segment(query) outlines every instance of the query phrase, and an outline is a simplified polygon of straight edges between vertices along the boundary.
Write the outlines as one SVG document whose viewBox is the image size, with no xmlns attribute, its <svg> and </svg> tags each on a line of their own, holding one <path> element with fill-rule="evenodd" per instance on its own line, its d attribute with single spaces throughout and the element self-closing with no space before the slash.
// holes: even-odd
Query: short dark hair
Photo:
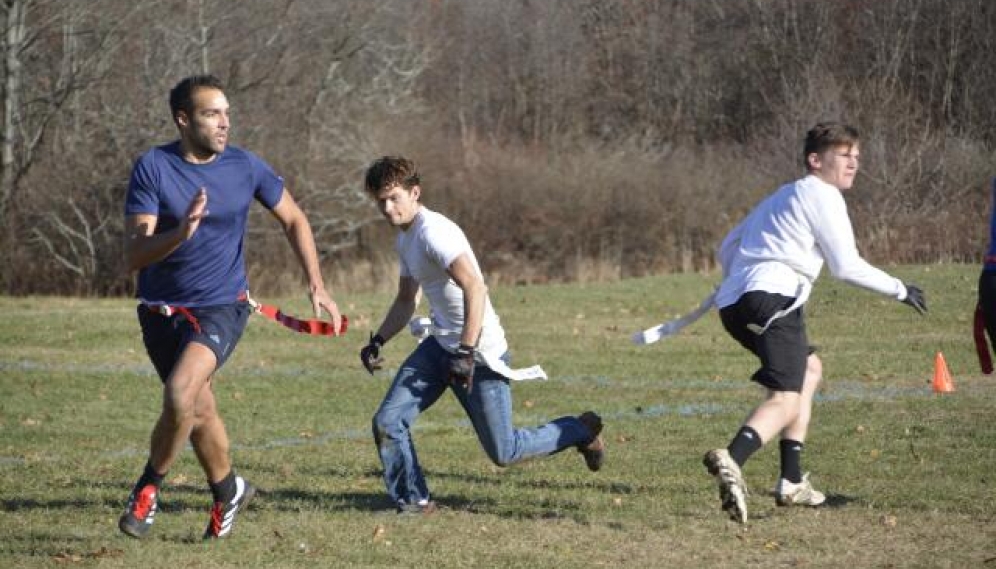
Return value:
<svg viewBox="0 0 996 569">
<path fill-rule="evenodd" d="M 814 153 L 819 154 L 830 148 L 843 145 L 852 146 L 858 143 L 860 138 L 858 131 L 853 127 L 845 124 L 834 122 L 822 122 L 816 124 L 807 132 L 803 151 L 803 164 L 809 169 L 808 156 Z"/>
<path fill-rule="evenodd" d="M 224 92 L 224 85 L 220 79 L 210 74 L 189 76 L 183 79 L 172 88 L 169 94 L 169 103 L 172 116 L 175 122 L 179 111 L 183 111 L 190 115 L 193 110 L 193 103 L 192 98 L 195 90 L 201 88 L 212 88 Z"/>
<path fill-rule="evenodd" d="M 368 168 L 365 177 L 365 190 L 371 194 L 376 194 L 384 189 L 399 185 L 409 190 L 420 183 L 420 178 L 416 168 L 414 162 L 406 158 L 398 156 L 384 156 L 374 161 Z"/>
</svg>

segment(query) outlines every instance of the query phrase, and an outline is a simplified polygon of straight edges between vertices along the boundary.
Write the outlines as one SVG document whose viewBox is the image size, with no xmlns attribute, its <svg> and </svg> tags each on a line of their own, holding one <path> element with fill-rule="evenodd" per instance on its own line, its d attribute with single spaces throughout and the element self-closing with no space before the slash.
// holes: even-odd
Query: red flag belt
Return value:
<svg viewBox="0 0 996 569">
<path fill-rule="evenodd" d="M 182 315 L 192 326 L 196 333 L 201 333 L 201 328 L 198 319 L 191 313 L 189 309 L 185 307 L 175 306 L 164 304 L 143 304 L 147 309 L 168 318 L 176 314 Z"/>
<path fill-rule="evenodd" d="M 251 298 L 246 292 L 239 296 L 239 300 L 248 302 L 254 311 L 297 332 L 306 334 L 324 336 L 336 336 L 332 323 L 318 319 L 299 319 L 283 313 L 280 309 L 274 306 L 260 303 Z M 168 318 L 174 314 L 181 314 L 193 327 L 197 334 L 201 332 L 200 324 L 197 319 L 188 308 L 163 304 L 146 304 L 147 308 Z M 343 314 L 338 334 L 343 335 L 347 331 L 348 318 Z"/>
<path fill-rule="evenodd" d="M 240 296 L 240 300 L 246 300 L 254 311 L 297 332 L 306 334 L 324 336 L 334 336 L 343 334 L 347 331 L 348 320 L 346 316 L 342 315 L 339 330 L 337 335 L 331 322 L 318 319 L 299 319 L 284 313 L 278 308 L 274 306 L 257 302 L 247 294 Z"/>
</svg>

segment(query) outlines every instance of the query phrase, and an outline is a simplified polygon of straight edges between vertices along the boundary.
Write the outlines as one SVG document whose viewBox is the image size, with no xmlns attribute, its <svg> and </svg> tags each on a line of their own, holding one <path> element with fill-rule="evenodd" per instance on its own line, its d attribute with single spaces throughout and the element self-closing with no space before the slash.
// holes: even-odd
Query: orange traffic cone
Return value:
<svg viewBox="0 0 996 569">
<path fill-rule="evenodd" d="M 935 357 L 934 372 L 932 384 L 934 393 L 949 393 L 955 391 L 952 379 L 942 352 L 937 352 Z"/>
</svg>

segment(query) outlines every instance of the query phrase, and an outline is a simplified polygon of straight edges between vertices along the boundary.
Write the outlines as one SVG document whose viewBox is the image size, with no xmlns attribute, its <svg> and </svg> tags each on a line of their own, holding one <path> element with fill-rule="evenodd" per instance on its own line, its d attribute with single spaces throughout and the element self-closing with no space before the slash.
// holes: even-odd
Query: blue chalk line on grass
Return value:
<svg viewBox="0 0 996 569">
<path fill-rule="evenodd" d="M 830 403 L 851 400 L 877 401 L 924 397 L 932 394 L 930 387 L 905 387 L 892 385 L 873 387 L 858 381 L 837 380 L 832 382 L 833 391 L 816 393 L 815 402 Z M 702 403 L 655 404 L 602 413 L 604 418 L 615 420 L 639 420 L 669 416 L 696 417 L 715 415 L 742 410 L 742 406 L 700 402 Z M 17 361 L 0 361 L 0 370 L 28 372 L 70 372 L 75 373 L 155 376 L 150 365 L 120 366 L 101 364 L 83 366 L 21 360 Z M 240 451 L 261 451 L 306 446 L 322 446 L 337 440 L 365 440 L 371 436 L 367 429 L 346 429 L 312 436 L 286 437 L 273 439 L 254 444 L 232 444 L 232 449 Z M 589 383 L 599 386 L 624 384 L 628 387 L 643 385 L 661 386 L 665 381 L 656 378 L 634 377 L 615 379 L 601 375 L 583 376 L 569 375 L 551 378 L 550 382 L 575 383 Z M 747 380 L 666 380 L 674 389 L 721 390 L 743 389 L 752 385 Z M 282 366 L 271 370 L 231 370 L 230 375 L 263 376 L 291 376 L 300 378 L 311 371 L 303 368 Z M 47 455 L 28 459 L 16 456 L 0 456 L 0 466 L 20 466 L 30 462 L 58 462 L 66 459 L 58 455 Z M 470 420 L 463 418 L 443 424 L 424 417 L 415 429 L 421 431 L 471 426 Z M 121 449 L 102 453 L 98 456 L 105 459 L 128 458 L 146 455 L 147 449 Z M 546 423 L 550 418 L 534 417 L 530 420 L 537 423 Z"/>
</svg>

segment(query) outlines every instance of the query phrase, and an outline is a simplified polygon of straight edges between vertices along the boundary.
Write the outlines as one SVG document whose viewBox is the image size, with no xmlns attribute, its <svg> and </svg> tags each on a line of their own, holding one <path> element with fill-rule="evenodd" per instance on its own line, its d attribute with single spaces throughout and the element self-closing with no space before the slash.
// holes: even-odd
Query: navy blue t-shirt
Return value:
<svg viewBox="0 0 996 569">
<path fill-rule="evenodd" d="M 191 238 L 166 257 L 141 269 L 138 280 L 138 296 L 143 302 L 193 307 L 233 303 L 248 287 L 243 252 L 249 208 L 254 198 L 269 209 L 275 207 L 282 197 L 284 182 L 263 160 L 250 152 L 230 145 L 208 164 L 192 164 L 181 158 L 179 141 L 150 149 L 136 161 L 129 184 L 125 207 L 125 215 L 148 214 L 158 216 L 155 233 L 166 232 L 178 226 L 195 194 L 202 186 L 207 192 L 207 215 Z"/>
</svg>

